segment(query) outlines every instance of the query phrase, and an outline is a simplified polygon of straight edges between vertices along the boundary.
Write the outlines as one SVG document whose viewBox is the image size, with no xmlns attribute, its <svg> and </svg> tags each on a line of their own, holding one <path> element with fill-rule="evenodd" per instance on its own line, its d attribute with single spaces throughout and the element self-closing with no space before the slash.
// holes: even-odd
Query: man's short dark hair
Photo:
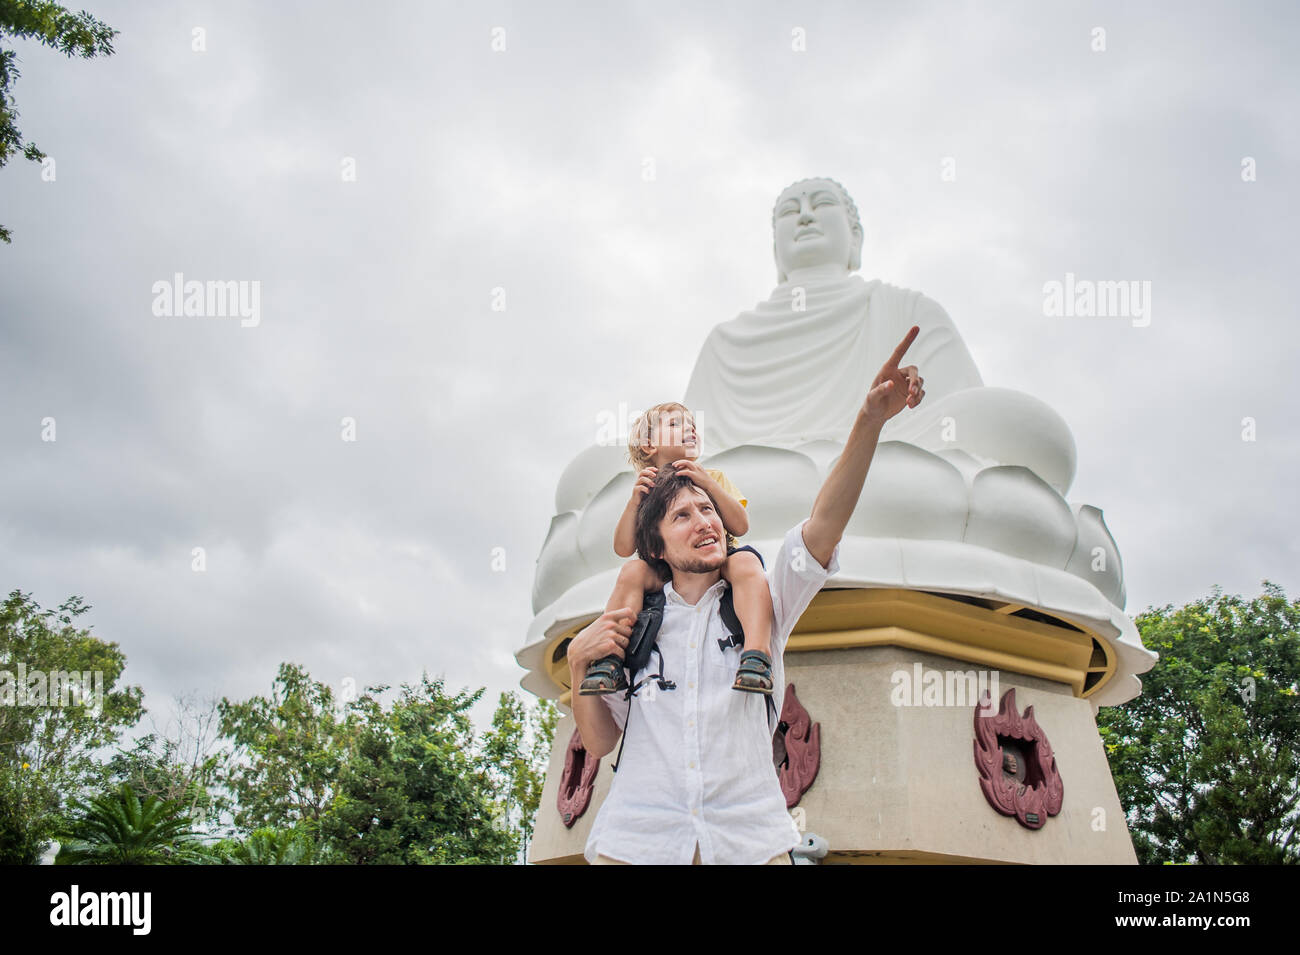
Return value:
<svg viewBox="0 0 1300 955">
<path fill-rule="evenodd" d="M 665 580 L 672 580 L 672 568 L 662 557 L 664 546 L 660 524 L 672 503 L 683 489 L 696 487 L 688 476 L 669 466 L 661 469 L 652 488 L 643 498 L 638 507 L 635 526 L 635 540 L 638 556 L 655 570 Z"/>
</svg>

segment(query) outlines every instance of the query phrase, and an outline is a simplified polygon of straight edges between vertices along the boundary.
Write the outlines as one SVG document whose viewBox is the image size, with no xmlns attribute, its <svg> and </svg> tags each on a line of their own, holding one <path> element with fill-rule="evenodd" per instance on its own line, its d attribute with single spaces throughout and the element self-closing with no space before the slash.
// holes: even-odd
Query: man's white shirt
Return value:
<svg viewBox="0 0 1300 955">
<path fill-rule="evenodd" d="M 629 702 L 621 692 L 602 697 L 626 737 L 621 762 L 587 841 L 584 856 L 591 863 L 600 855 L 635 864 L 690 864 L 697 844 L 703 864 L 761 864 L 801 843 L 801 838 L 785 806 L 773 760 L 772 737 L 777 718 L 769 716 L 764 694 L 732 690 L 742 647 L 719 648 L 728 635 L 720 615 L 720 598 L 728 584 L 720 579 L 692 607 L 666 584 L 664 618 L 656 641 L 663 658 L 662 678 L 676 683 L 676 689 L 661 690 L 652 679 Z M 779 714 L 784 696 L 783 650 L 791 631 L 824 582 L 838 571 L 838 543 L 825 569 L 807 550 L 800 524 L 790 530 L 767 572 L 774 613 L 772 648 L 775 709 Z M 659 670 L 659 654 L 652 654 L 649 667 L 637 673 L 634 683 Z"/>
</svg>

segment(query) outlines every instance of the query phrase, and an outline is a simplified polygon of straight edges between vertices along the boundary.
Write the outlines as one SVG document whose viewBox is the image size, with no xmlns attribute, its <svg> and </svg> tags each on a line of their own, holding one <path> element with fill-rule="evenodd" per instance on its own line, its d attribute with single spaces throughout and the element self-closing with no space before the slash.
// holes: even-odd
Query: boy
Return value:
<svg viewBox="0 0 1300 955">
<path fill-rule="evenodd" d="M 735 538 L 748 532 L 747 501 L 721 470 L 705 470 L 696 462 L 701 450 L 690 410 L 678 402 L 669 402 L 652 407 L 637 419 L 629 439 L 629 459 L 638 472 L 633 491 L 615 532 L 614 548 L 619 557 L 631 557 L 635 552 L 635 520 L 637 508 L 662 468 L 674 468 L 685 474 L 712 499 L 727 534 L 727 561 L 721 573 L 732 589 L 734 607 L 744 633 L 744 645 L 733 690 L 771 694 L 773 689 L 770 631 L 773 612 L 770 593 L 760 554 L 751 546 L 738 547 Z M 642 559 L 631 560 L 623 567 L 605 612 L 627 607 L 635 617 L 642 609 L 645 591 L 661 590 L 667 582 Z M 579 688 L 580 695 L 599 695 L 625 690 L 628 685 L 621 659 L 611 656 L 592 662 Z"/>
</svg>

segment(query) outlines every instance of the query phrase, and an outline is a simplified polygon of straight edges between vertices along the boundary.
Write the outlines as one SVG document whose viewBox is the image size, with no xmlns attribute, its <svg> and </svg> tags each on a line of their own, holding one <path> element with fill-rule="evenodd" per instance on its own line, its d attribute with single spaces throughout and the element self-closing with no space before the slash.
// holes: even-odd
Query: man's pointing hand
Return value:
<svg viewBox="0 0 1300 955">
<path fill-rule="evenodd" d="M 899 363 L 908 349 L 919 333 L 919 326 L 913 326 L 882 367 L 875 379 L 863 405 L 862 413 L 868 420 L 882 425 L 905 407 L 916 407 L 924 397 L 923 381 L 916 366 L 899 367 Z"/>
</svg>

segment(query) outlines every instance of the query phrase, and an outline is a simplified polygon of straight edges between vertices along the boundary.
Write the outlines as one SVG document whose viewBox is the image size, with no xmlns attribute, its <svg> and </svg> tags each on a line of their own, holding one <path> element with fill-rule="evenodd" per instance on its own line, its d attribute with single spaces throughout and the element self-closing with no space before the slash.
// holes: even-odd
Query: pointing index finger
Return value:
<svg viewBox="0 0 1300 955">
<path fill-rule="evenodd" d="M 894 351 L 890 358 L 889 362 L 896 366 L 908 349 L 919 333 L 919 326 L 912 326 L 902 341 Z"/>
</svg>

